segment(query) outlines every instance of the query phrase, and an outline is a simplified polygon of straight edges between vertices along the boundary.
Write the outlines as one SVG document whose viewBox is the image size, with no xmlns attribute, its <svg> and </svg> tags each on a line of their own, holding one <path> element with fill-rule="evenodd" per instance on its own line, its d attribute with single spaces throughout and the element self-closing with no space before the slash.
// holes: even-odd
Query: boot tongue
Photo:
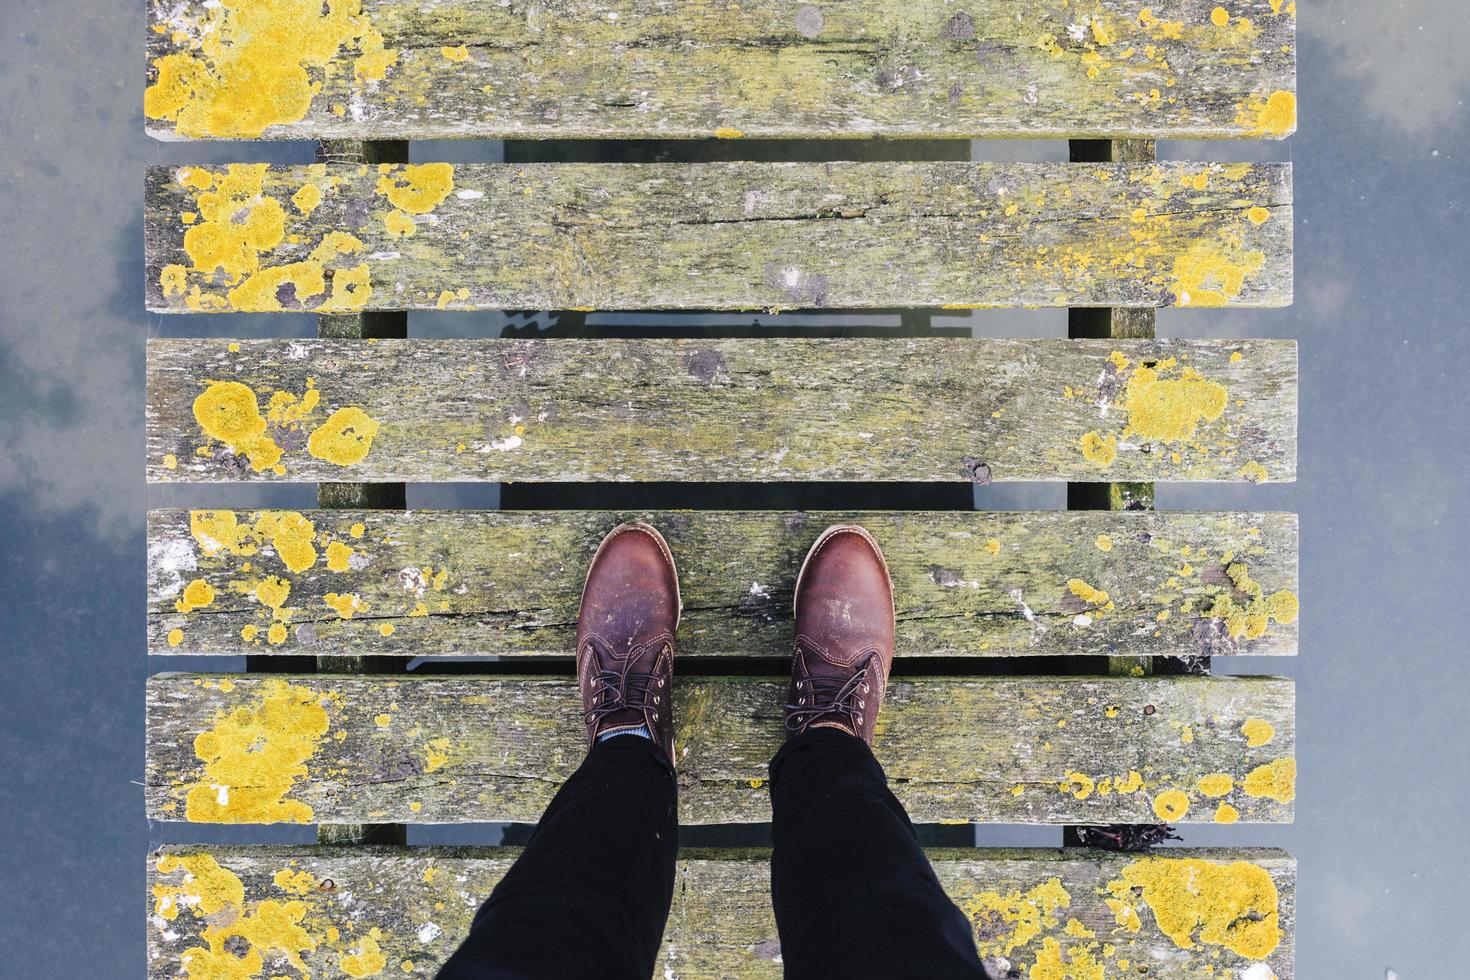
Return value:
<svg viewBox="0 0 1470 980">
<path fill-rule="evenodd" d="M 621 729 L 633 729 L 646 726 L 646 722 L 641 710 L 632 708 L 626 708 L 610 713 L 602 718 L 598 726 L 598 733 L 602 734 Z"/>
<path fill-rule="evenodd" d="M 638 688 L 637 670 L 638 665 L 629 661 L 633 659 L 634 650 L 630 649 L 608 650 L 604 662 L 606 669 L 623 672 L 622 696 L 626 698 L 637 695 L 629 688 Z M 599 721 L 597 728 L 599 734 L 604 734 L 621 729 L 632 729 L 645 726 L 647 722 L 642 709 L 629 706 L 607 713 Z"/>
<path fill-rule="evenodd" d="M 836 667 L 818 653 L 815 658 L 815 669 L 811 671 L 815 695 L 816 682 L 820 679 L 821 697 L 834 699 L 834 710 L 817 715 L 807 727 L 826 727 L 837 728 L 855 736 L 857 725 L 854 715 L 845 710 L 836 710 L 835 699 L 842 689 L 855 683 L 860 685 L 863 681 L 854 679 L 860 677 L 865 679 L 868 660 L 860 661 L 861 666 L 855 671 L 850 668 Z M 860 687 L 845 699 L 848 706 L 855 708 L 857 701 L 862 696 Z"/>
</svg>

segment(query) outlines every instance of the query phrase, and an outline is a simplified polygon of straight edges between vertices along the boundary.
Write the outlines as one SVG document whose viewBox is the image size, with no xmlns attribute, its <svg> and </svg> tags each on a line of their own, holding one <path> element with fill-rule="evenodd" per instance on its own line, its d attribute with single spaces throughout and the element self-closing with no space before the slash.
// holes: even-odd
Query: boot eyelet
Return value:
<svg viewBox="0 0 1470 980">
<path fill-rule="evenodd" d="M 653 699 L 654 703 L 656 704 L 660 703 L 660 699 L 656 694 Z"/>
<path fill-rule="evenodd" d="M 861 700 L 859 700 L 859 707 L 861 708 L 865 708 L 865 701 Z"/>
<path fill-rule="evenodd" d="M 860 725 L 864 723 L 863 715 L 859 714 L 857 716 L 857 721 Z"/>
<path fill-rule="evenodd" d="M 801 696 L 798 700 L 798 704 L 804 705 L 805 703 L 805 698 Z"/>
<path fill-rule="evenodd" d="M 864 693 L 869 693 L 870 689 L 868 684 L 864 684 L 863 689 Z"/>
<path fill-rule="evenodd" d="M 658 712 L 654 711 L 652 715 L 653 719 L 653 720 L 657 721 L 659 718 Z"/>
</svg>

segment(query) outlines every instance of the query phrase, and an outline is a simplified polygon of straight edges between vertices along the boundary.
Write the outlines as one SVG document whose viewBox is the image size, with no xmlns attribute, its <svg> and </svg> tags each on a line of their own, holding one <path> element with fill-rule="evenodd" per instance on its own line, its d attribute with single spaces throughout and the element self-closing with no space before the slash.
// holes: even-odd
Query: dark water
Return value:
<svg viewBox="0 0 1470 980">
<path fill-rule="evenodd" d="M 1470 941 L 1464 922 L 1470 864 L 1462 829 L 1469 801 L 1465 627 L 1469 408 L 1466 223 L 1470 33 L 1462 0 L 1342 0 L 1301 4 L 1301 132 L 1287 144 L 1164 145 L 1166 157 L 1295 160 L 1297 305 L 1281 312 L 1170 311 L 1159 318 L 1161 335 L 1295 337 L 1302 343 L 1300 482 L 1294 485 L 1163 488 L 1164 508 L 1273 508 L 1299 511 L 1302 529 L 1302 657 L 1228 664 L 1235 672 L 1291 672 L 1298 680 L 1299 793 L 1295 826 L 1187 828 L 1186 843 L 1283 845 L 1300 859 L 1298 976 L 1312 980 L 1385 977 L 1426 980 L 1464 976 Z M 0 975 L 22 978 L 138 977 L 144 969 L 144 857 L 151 844 L 174 839 L 264 840 L 237 832 L 147 826 L 142 808 L 143 680 L 151 670 L 204 666 L 184 659 L 150 665 L 143 652 L 144 514 L 150 506 L 311 506 L 311 488 L 146 488 L 142 478 L 143 340 L 151 336 L 310 335 L 307 317 L 149 317 L 142 308 L 141 173 L 149 162 L 307 161 L 308 145 L 160 145 L 143 136 L 141 115 L 143 3 L 0 0 L 0 557 L 0 677 L 0 821 Z M 1062 335 L 1063 314 L 980 314 L 941 322 L 982 335 Z M 501 316 L 415 315 L 416 336 L 496 334 L 507 325 Z M 975 500 L 980 508 L 1062 507 L 1060 487 L 986 487 Z M 414 506 L 496 506 L 496 488 L 411 488 Z M 1062 143 L 977 145 L 977 159 L 1062 159 Z M 500 144 L 421 145 L 415 159 L 500 159 Z M 1059 841 L 1052 829 L 982 828 L 979 843 Z M 686 322 L 635 316 L 619 322 L 658 326 Z M 933 506 L 928 493 L 890 505 Z M 749 318 L 720 318 L 724 329 L 750 325 Z M 478 827 L 478 840 L 498 840 L 498 828 Z M 832 321 L 785 318 L 821 330 Z M 898 316 L 867 321 L 900 329 Z"/>
</svg>

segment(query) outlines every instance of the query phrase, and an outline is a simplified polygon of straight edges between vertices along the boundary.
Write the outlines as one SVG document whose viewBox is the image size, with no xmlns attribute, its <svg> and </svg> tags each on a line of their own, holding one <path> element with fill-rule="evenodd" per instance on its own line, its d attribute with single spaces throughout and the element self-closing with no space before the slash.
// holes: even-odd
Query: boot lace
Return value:
<svg viewBox="0 0 1470 980">
<path fill-rule="evenodd" d="M 658 720 L 661 706 L 661 691 L 665 684 L 663 677 L 648 671 L 632 671 L 632 666 L 640 657 L 632 654 L 619 667 L 599 667 L 597 675 L 593 678 L 592 707 L 583 712 L 584 723 L 593 726 L 612 713 L 628 709 L 651 711 L 654 720 Z M 607 661 L 598 656 L 599 665 Z"/>
<path fill-rule="evenodd" d="M 799 733 L 820 716 L 834 714 L 845 715 L 854 732 L 861 729 L 866 713 L 865 697 L 869 691 L 868 672 L 877 654 L 870 654 L 855 673 L 846 679 L 820 676 L 808 677 L 798 681 L 798 703 L 787 703 L 785 726 L 789 733 Z"/>
</svg>

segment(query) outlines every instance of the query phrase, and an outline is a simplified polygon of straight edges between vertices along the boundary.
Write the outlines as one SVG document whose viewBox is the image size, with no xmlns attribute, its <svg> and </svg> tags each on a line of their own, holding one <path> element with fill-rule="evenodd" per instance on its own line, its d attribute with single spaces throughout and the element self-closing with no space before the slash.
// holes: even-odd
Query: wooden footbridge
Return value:
<svg viewBox="0 0 1470 980">
<path fill-rule="evenodd" d="M 246 673 L 158 674 L 148 683 L 147 815 L 163 822 L 316 825 L 317 847 L 169 846 L 149 858 L 149 976 L 160 978 L 432 976 L 515 851 L 407 846 L 404 825 L 533 820 L 584 751 L 568 661 L 584 567 L 604 530 L 635 514 L 665 530 L 684 575 L 677 737 L 685 825 L 766 821 L 765 762 L 780 741 L 781 661 L 790 648 L 792 587 L 802 553 L 829 522 L 860 519 L 888 551 L 898 597 L 899 659 L 876 750 L 916 822 L 1061 824 L 1069 847 L 1038 850 L 936 849 L 933 859 L 998 976 L 1041 978 L 1292 978 L 1295 865 L 1283 852 L 1254 849 L 1108 851 L 1087 844 L 1151 836 L 1143 825 L 1290 821 L 1295 791 L 1293 686 L 1281 678 L 1208 676 L 1212 658 L 1297 652 L 1297 525 L 1289 513 L 1153 511 L 1155 481 L 1291 481 L 1296 468 L 1296 348 L 1289 340 L 1156 339 L 1156 307 L 1286 306 L 1292 299 L 1292 182 L 1290 165 L 1155 161 L 1154 139 L 1282 139 L 1295 129 L 1295 4 L 1276 0 L 325 0 L 150 0 L 145 113 L 156 138 L 319 140 L 316 165 L 158 166 L 146 175 L 147 298 L 158 313 L 308 311 L 320 316 L 317 340 L 155 340 L 148 346 L 147 475 L 154 482 L 316 481 L 318 510 L 163 510 L 149 515 L 148 653 L 246 656 Z M 977 340 L 938 336 L 753 337 L 410 339 L 407 310 L 924 310 L 1068 307 L 1068 340 Z M 404 510 L 407 482 L 518 483 L 509 504 L 554 500 L 558 483 L 979 483 L 1066 480 L 1068 511 Z M 659 970 L 667 977 L 778 976 L 781 969 L 763 851 L 688 850 Z M 911 159 L 805 162 L 727 162 L 577 163 L 567 140 L 841 140 L 908 139 Z M 931 158 L 932 142 L 995 137 L 1070 139 L 1071 162 L 997 164 Z M 526 160 L 497 164 L 407 163 L 409 139 L 514 139 Z M 465 657 L 409 672 L 409 657 Z"/>
</svg>

